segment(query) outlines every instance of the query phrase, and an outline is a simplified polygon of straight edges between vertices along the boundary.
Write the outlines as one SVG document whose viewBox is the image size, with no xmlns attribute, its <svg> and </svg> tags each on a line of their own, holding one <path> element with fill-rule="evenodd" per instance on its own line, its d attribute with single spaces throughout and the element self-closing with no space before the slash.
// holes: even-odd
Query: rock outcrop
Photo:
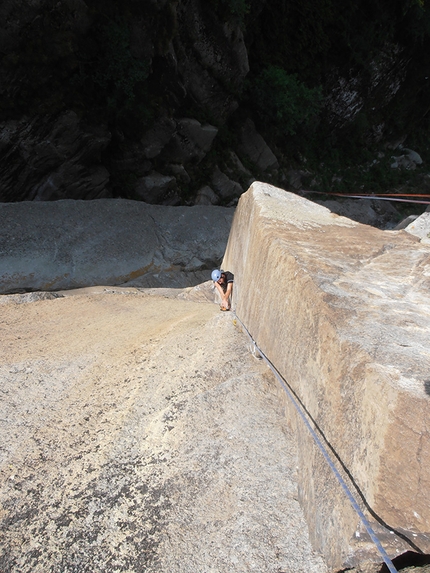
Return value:
<svg viewBox="0 0 430 573">
<path fill-rule="evenodd" d="M 91 127 L 80 120 L 75 112 L 69 111 L 56 117 L 48 116 L 1 122 L 0 127 L 1 172 L 0 177 L 0 201 L 45 200 L 55 200 L 72 197 L 78 199 L 93 199 L 110 196 L 106 189 L 110 176 L 108 171 L 101 161 L 101 155 L 110 142 L 111 135 L 105 126 Z"/>
<path fill-rule="evenodd" d="M 30 6 L 21 0 L 6 0 L 0 8 L 3 27 L 0 33 L 0 201 L 83 199 L 120 196 L 160 204 L 192 204 L 199 187 L 183 190 L 183 180 L 173 177 L 174 166 L 195 165 L 207 155 L 218 132 L 214 125 L 200 122 L 182 111 L 190 109 L 199 116 L 210 116 L 213 124 L 222 125 L 238 106 L 237 98 L 249 69 L 248 56 L 240 23 L 236 18 L 220 18 L 214 7 L 195 0 L 184 3 L 160 2 L 132 3 L 125 8 L 110 0 L 99 6 L 79 0 L 63 0 L 54 5 L 46 0 L 37 1 Z M 153 184 L 154 172 L 162 177 L 172 177 L 169 182 Z"/>
<path fill-rule="evenodd" d="M 296 442 L 276 395 L 274 378 L 263 364 L 254 360 L 248 351 L 248 341 L 226 313 L 219 313 L 217 306 L 155 296 L 131 288 L 99 289 L 95 287 L 50 300 L 25 294 L 0 297 L 1 328 L 0 376 L 1 380 L 0 425 L 1 444 L 0 473 L 0 570 L 4 573 L 66 572 L 129 573 L 238 573 L 261 572 L 328 573 L 323 560 L 311 547 L 304 516 L 297 499 Z"/>
<path fill-rule="evenodd" d="M 176 207 L 157 206 L 129 200 L 102 200 L 84 201 L 29 202 L 0 204 L 0 294 L 36 290 L 51 291 L 96 285 L 113 285 L 126 284 L 130 286 L 153 287 L 161 286 L 180 287 L 190 286 L 207 280 L 213 267 L 218 266 L 224 253 L 234 209 L 214 206 Z"/>
<path fill-rule="evenodd" d="M 235 303 L 238 315 L 263 351 L 289 383 L 305 406 L 325 438 L 349 472 L 349 477 L 335 459 L 338 468 L 359 500 L 358 487 L 372 514 L 361 504 L 391 557 L 410 549 L 430 551 L 430 471 L 428 461 L 430 454 L 429 413 L 430 247 L 403 231 L 381 231 L 352 221 L 316 204 L 266 184 L 256 183 L 240 198 L 222 266 L 235 273 Z M 300 499 L 305 511 L 314 544 L 334 568 L 347 567 L 361 560 L 381 560 L 362 527 L 359 519 L 293 408 L 285 397 L 287 413 L 296 432 L 299 444 Z"/>
<path fill-rule="evenodd" d="M 360 223 L 383 229 L 392 229 L 397 221 L 401 218 L 401 214 L 390 202 L 382 200 L 362 199 L 344 199 L 336 196 L 336 200 L 332 199 L 323 201 L 317 198 L 315 202 L 327 208 L 332 212 Z"/>
<path fill-rule="evenodd" d="M 417 217 L 406 226 L 404 230 L 411 234 L 420 238 L 422 243 L 430 244 L 430 212 L 426 210 L 423 214 Z"/>
<path fill-rule="evenodd" d="M 392 187 L 388 158 L 368 166 L 364 155 L 355 151 L 373 143 L 396 150 L 392 165 L 407 171 L 411 187 L 426 187 L 426 149 L 402 148 L 411 133 L 418 142 L 426 131 L 429 65 L 425 57 L 430 43 L 427 22 L 429 7 L 412 5 L 399 12 L 394 5 L 382 10 L 363 0 L 346 8 L 340 0 L 330 0 L 333 8 L 317 10 L 274 0 L 155 0 L 146 2 L 106 0 L 33 0 L 2 0 L 0 14 L 0 201 L 79 199 L 119 197 L 167 205 L 193 205 L 202 201 L 198 190 L 210 183 L 217 197 L 211 204 L 231 205 L 254 178 L 299 189 L 307 186 L 304 176 L 328 192 L 341 187 Z M 230 189 L 218 192 L 212 181 L 215 166 L 228 177 Z M 370 21 L 372 33 L 364 39 L 361 31 Z M 355 165 L 365 163 L 357 172 L 348 165 L 352 157 Z M 170 180 L 154 182 L 154 175 Z"/>
</svg>

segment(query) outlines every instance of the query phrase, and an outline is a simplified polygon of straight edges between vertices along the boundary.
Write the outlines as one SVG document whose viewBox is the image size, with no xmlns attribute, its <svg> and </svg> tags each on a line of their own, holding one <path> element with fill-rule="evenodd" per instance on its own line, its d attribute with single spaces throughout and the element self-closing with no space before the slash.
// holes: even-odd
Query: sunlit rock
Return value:
<svg viewBox="0 0 430 573">
<path fill-rule="evenodd" d="M 0 204 L 0 294 L 36 290 L 51 291 L 98 285 L 121 285 L 148 287 L 182 287 L 194 285 L 207 280 L 213 267 L 218 266 L 224 253 L 234 209 L 214 206 L 172 207 L 145 204 L 141 201 L 119 200 L 32 202 Z"/>
<path fill-rule="evenodd" d="M 430 550 L 430 434 L 430 353 L 430 247 L 403 231 L 382 231 L 335 214 L 321 206 L 267 184 L 255 183 L 240 199 L 235 215 L 223 265 L 235 274 L 234 305 L 238 316 L 305 406 L 324 436 L 350 474 L 346 475 L 332 454 L 334 462 L 358 500 L 357 486 L 379 522 L 361 505 L 391 557 L 411 549 Z M 299 498 L 305 510 L 314 546 L 322 552 L 331 568 L 339 569 L 367 559 L 381 561 L 380 556 L 364 531 L 357 515 L 285 394 L 280 391 L 280 398 L 285 402 L 287 415 L 296 431 L 299 445 Z M 404 532 L 410 544 L 392 532 Z"/>
</svg>

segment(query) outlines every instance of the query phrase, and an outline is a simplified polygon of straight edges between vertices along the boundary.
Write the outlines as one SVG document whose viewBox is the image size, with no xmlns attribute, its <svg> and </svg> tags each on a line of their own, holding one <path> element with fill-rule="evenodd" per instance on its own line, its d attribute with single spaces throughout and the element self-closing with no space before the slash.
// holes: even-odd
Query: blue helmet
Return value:
<svg viewBox="0 0 430 573">
<path fill-rule="evenodd" d="M 215 282 L 217 282 L 221 277 L 221 271 L 217 269 L 216 269 L 212 271 L 211 276 L 212 280 Z"/>
</svg>

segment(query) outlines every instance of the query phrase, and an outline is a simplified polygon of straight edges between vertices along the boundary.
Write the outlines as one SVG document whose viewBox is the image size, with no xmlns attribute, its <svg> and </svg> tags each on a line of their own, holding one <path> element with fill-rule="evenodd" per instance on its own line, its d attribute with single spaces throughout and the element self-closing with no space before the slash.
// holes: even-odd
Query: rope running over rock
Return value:
<svg viewBox="0 0 430 573">
<path fill-rule="evenodd" d="M 247 334 L 255 348 L 272 371 L 303 421 L 330 468 L 343 489 L 356 513 L 357 513 L 367 532 L 377 548 L 390 573 L 398 573 L 398 572 L 382 545 L 376 534 L 359 506 L 355 498 L 329 456 L 327 451 L 302 411 L 289 388 L 288 384 L 270 361 L 258 346 L 243 322 L 238 317 L 234 310 L 233 315 L 242 326 L 244 330 Z"/>
</svg>

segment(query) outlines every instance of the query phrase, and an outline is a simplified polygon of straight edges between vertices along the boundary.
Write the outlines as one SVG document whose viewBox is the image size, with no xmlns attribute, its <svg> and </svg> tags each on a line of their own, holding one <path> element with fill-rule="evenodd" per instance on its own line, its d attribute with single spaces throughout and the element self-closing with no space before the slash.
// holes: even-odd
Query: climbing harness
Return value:
<svg viewBox="0 0 430 573">
<path fill-rule="evenodd" d="M 237 315 L 235 311 L 233 311 L 234 318 L 239 322 L 250 339 L 254 348 L 270 368 L 279 382 L 304 423 L 329 466 L 348 498 L 352 506 L 358 515 L 367 532 L 377 548 L 390 573 L 398 573 L 398 572 L 382 545 L 377 536 L 346 483 L 332 461 L 327 451 L 315 431 L 310 424 L 295 398 L 288 384 L 283 378 L 272 363 L 258 346 L 249 331 Z"/>
</svg>

